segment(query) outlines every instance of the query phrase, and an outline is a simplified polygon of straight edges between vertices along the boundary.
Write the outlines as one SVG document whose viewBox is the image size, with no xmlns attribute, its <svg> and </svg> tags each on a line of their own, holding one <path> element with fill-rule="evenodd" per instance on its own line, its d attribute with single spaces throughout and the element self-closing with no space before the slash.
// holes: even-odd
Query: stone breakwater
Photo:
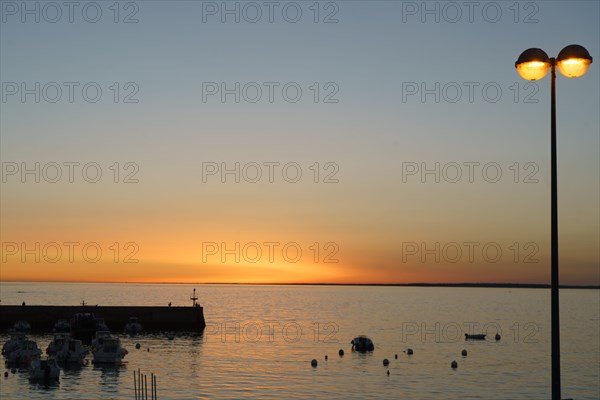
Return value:
<svg viewBox="0 0 600 400">
<path fill-rule="evenodd" d="M 3 305 L 0 309 L 0 330 L 5 332 L 12 327 L 17 321 L 22 320 L 29 322 L 32 333 L 51 333 L 57 320 L 64 319 L 68 321 L 77 313 L 93 313 L 96 318 L 102 318 L 109 328 L 115 332 L 122 331 L 131 317 L 137 317 L 145 331 L 177 331 L 202 332 L 206 325 L 203 313 L 203 307 L 197 306 L 175 306 L 171 307 L 161 306 L 72 306 L 56 306 L 34 305 L 17 306 Z"/>
</svg>

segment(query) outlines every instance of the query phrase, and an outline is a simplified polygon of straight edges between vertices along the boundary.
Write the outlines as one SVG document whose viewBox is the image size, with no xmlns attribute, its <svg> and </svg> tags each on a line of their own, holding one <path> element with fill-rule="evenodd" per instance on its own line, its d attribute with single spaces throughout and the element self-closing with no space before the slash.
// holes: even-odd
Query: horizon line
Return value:
<svg viewBox="0 0 600 400">
<path fill-rule="evenodd" d="M 155 282 L 133 281 L 37 281 L 33 280 L 29 281 L 9 281 L 0 280 L 0 283 L 70 283 L 77 284 L 81 283 L 98 284 L 134 284 L 165 285 L 169 284 L 174 285 L 229 285 L 252 286 L 379 286 L 402 287 L 449 287 L 516 288 L 549 288 L 552 286 L 547 283 L 511 283 L 503 282 L 499 283 L 481 282 L 439 283 L 416 282 L 410 283 L 335 283 L 319 282 L 321 283 L 283 282 L 276 283 L 270 282 L 257 282 L 253 283 L 241 282 Z M 600 284 L 584 284 L 580 285 L 574 284 L 561 284 L 559 288 L 592 289 L 600 289 Z"/>
</svg>

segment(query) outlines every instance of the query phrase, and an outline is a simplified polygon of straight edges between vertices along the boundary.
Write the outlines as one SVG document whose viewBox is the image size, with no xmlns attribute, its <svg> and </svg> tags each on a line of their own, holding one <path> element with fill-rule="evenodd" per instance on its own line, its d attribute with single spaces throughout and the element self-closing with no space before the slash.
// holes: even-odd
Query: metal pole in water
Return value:
<svg viewBox="0 0 600 400">
<path fill-rule="evenodd" d="M 136 371 L 134 369 L 133 373 L 134 371 L 134 390 L 135 400 L 138 400 L 137 392 L 137 388 L 136 379 L 137 379 L 136 375 Z"/>
<path fill-rule="evenodd" d="M 154 375 L 155 374 L 151 373 L 151 399 L 154 400 Z"/>
<path fill-rule="evenodd" d="M 145 391 L 145 399 L 147 400 L 148 398 L 148 394 L 147 381 L 147 377 L 148 376 L 144 375 Z"/>
</svg>

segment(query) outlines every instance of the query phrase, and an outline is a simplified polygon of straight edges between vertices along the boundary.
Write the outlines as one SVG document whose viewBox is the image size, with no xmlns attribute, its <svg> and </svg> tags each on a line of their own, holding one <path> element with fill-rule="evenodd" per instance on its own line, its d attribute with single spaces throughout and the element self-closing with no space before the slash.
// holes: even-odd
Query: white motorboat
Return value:
<svg viewBox="0 0 600 400">
<path fill-rule="evenodd" d="M 139 322 L 137 317 L 130 317 L 128 322 L 125 326 L 125 333 L 132 335 L 138 334 L 142 332 L 143 331 L 143 327 Z"/>
<path fill-rule="evenodd" d="M 122 347 L 119 338 L 111 335 L 107 337 L 106 336 L 98 337 L 95 341 L 93 352 L 93 363 L 98 364 L 119 364 L 128 352 L 125 348 Z"/>
<path fill-rule="evenodd" d="M 51 357 L 55 358 L 58 362 L 67 363 L 83 363 L 84 359 L 89 352 L 89 350 L 83 346 L 82 341 L 80 340 L 70 338 L 65 334 L 57 334 L 47 348 L 46 353 Z"/>
<path fill-rule="evenodd" d="M 46 382 L 59 380 L 60 374 L 60 369 L 55 359 L 51 358 L 41 360 L 39 359 L 32 362 L 29 367 L 29 377 L 31 380 L 42 381 Z"/>
<path fill-rule="evenodd" d="M 17 343 L 17 346 L 15 347 L 5 356 L 8 363 L 13 364 L 29 365 L 33 361 L 39 359 L 42 352 L 38 347 L 36 342 L 28 339 L 23 339 Z"/>
</svg>

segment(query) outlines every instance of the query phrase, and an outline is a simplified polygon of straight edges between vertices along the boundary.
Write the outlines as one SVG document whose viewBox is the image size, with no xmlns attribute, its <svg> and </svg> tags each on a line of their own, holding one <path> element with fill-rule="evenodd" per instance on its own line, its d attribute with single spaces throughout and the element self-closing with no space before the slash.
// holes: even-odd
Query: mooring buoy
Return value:
<svg viewBox="0 0 600 400">
<path fill-rule="evenodd" d="M 408 355 L 412 355 L 413 353 L 413 349 L 409 348 L 406 350 L 406 352 Z"/>
<path fill-rule="evenodd" d="M 389 365 L 389 361 L 387 358 L 383 360 L 383 365 L 385 366 Z"/>
<path fill-rule="evenodd" d="M 339 355 L 340 356 L 344 356 L 344 350 L 342 349 L 340 349 L 338 353 Z"/>
<path fill-rule="evenodd" d="M 463 349 L 461 353 L 462 356 L 467 356 L 467 350 L 465 349 Z"/>
<path fill-rule="evenodd" d="M 140 343 L 136 343 L 135 347 L 137 348 L 135 349 L 140 349 L 141 347 Z"/>
<path fill-rule="evenodd" d="M 498 332 L 495 336 L 495 340 L 498 341 L 501 339 L 500 333 L 499 335 Z"/>
<path fill-rule="evenodd" d="M 316 367 L 318 363 L 316 359 L 312 359 L 311 364 L 312 367 Z"/>
<path fill-rule="evenodd" d="M 452 361 L 451 366 L 452 369 L 456 369 L 457 367 L 457 363 L 456 361 Z"/>
</svg>

